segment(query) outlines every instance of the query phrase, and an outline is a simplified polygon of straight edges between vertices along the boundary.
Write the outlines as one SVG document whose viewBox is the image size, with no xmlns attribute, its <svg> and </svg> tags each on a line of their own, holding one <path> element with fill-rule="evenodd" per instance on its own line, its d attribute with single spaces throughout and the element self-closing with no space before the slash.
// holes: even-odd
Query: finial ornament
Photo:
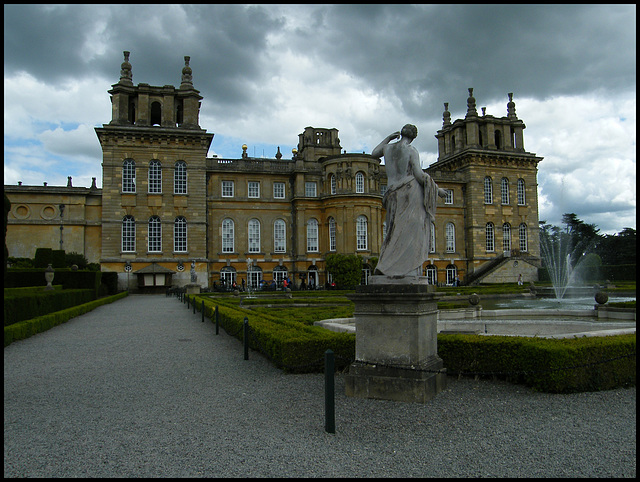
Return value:
<svg viewBox="0 0 640 482">
<path fill-rule="evenodd" d="M 476 100 L 473 96 L 473 88 L 468 88 L 469 94 L 467 101 L 468 108 L 466 117 L 473 116 L 477 116 L 476 104 Z"/>
<path fill-rule="evenodd" d="M 515 103 L 514 101 L 513 103 L 513 93 L 508 93 L 509 102 L 507 104 L 507 117 L 510 118 L 517 118 L 516 114 Z"/>
<path fill-rule="evenodd" d="M 449 103 L 444 103 L 445 111 L 444 109 L 443 116 L 443 127 L 451 124 L 451 115 L 448 109 L 448 107 Z"/>
<path fill-rule="evenodd" d="M 124 56 L 124 60 L 121 65 L 120 82 L 124 84 L 133 85 L 132 80 L 132 67 L 129 62 L 129 58 L 130 52 L 128 51 L 123 51 Z"/>
<path fill-rule="evenodd" d="M 182 70 L 182 77 L 180 89 L 190 88 L 193 88 L 192 79 L 192 70 L 190 66 L 189 67 L 190 56 L 184 56 L 185 64 Z"/>
</svg>

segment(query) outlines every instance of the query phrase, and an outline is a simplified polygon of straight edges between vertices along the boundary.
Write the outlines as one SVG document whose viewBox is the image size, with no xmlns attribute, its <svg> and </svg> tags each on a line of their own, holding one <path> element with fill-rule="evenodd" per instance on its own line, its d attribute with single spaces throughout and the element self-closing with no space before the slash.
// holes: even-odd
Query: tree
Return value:
<svg viewBox="0 0 640 482">
<path fill-rule="evenodd" d="M 362 273 L 362 267 L 363 263 L 361 257 L 356 255 L 336 254 L 329 254 L 326 258 L 327 271 L 331 273 L 333 281 L 335 282 L 338 289 L 353 289 L 356 285 L 360 284 Z"/>
</svg>

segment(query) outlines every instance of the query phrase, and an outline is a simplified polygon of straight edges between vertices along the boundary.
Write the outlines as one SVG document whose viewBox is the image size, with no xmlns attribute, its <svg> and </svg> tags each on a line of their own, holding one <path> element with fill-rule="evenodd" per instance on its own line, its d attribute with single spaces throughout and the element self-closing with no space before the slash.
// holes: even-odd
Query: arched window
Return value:
<svg viewBox="0 0 640 482">
<path fill-rule="evenodd" d="M 518 205 L 525 205 L 526 201 L 525 196 L 525 183 L 524 179 L 520 178 L 519 178 L 517 182 L 517 201 Z"/>
<path fill-rule="evenodd" d="M 330 193 L 333 195 L 335 195 L 337 191 L 336 178 L 336 176 L 332 174 L 330 176 Z"/>
<path fill-rule="evenodd" d="M 286 252 L 286 224 L 284 220 L 279 219 L 274 222 L 274 252 L 278 253 L 282 253 Z"/>
<path fill-rule="evenodd" d="M 175 218 L 174 225 L 174 252 L 187 252 L 187 220 L 183 216 L 179 216 Z"/>
<path fill-rule="evenodd" d="M 162 193 L 162 177 L 161 164 L 159 160 L 153 160 L 149 162 L 148 181 L 148 193 Z"/>
<path fill-rule="evenodd" d="M 486 251 L 489 252 L 493 252 L 495 249 L 495 238 L 494 227 L 493 223 L 490 222 L 486 224 L 485 232 L 486 236 Z"/>
<path fill-rule="evenodd" d="M 128 215 L 123 218 L 122 225 L 122 252 L 135 252 L 135 245 L 136 232 L 135 221 L 133 217 Z"/>
<path fill-rule="evenodd" d="M 251 219 L 248 223 L 248 253 L 260 253 L 260 222 L 256 219 Z"/>
<path fill-rule="evenodd" d="M 235 268 L 231 266 L 224 266 L 220 272 L 220 279 L 223 286 L 227 288 L 231 288 L 236 281 L 237 277 L 237 272 Z"/>
<path fill-rule="evenodd" d="M 275 281 L 277 288 L 281 288 L 283 285 L 283 281 L 288 275 L 288 271 L 286 267 L 282 266 L 275 266 L 273 270 L 273 278 L 271 278 Z"/>
<path fill-rule="evenodd" d="M 307 252 L 319 252 L 318 231 L 318 224 L 317 220 L 312 218 L 307 223 Z"/>
<path fill-rule="evenodd" d="M 367 218 L 361 214 L 356 220 L 356 250 L 368 250 L 367 222 Z"/>
<path fill-rule="evenodd" d="M 450 222 L 446 224 L 446 252 L 455 252 L 455 227 L 453 223 Z"/>
<path fill-rule="evenodd" d="M 484 203 L 487 204 L 492 204 L 493 202 L 492 185 L 492 181 L 491 177 L 488 176 L 484 178 Z"/>
<path fill-rule="evenodd" d="M 363 173 L 361 172 L 357 172 L 355 177 L 356 185 L 356 193 L 364 193 L 365 191 L 365 178 Z"/>
<path fill-rule="evenodd" d="M 123 163 L 122 178 L 122 193 L 135 193 L 136 191 L 135 180 L 136 182 L 136 170 L 135 161 L 132 159 L 125 159 Z"/>
<path fill-rule="evenodd" d="M 503 250 L 506 251 L 510 251 L 511 249 L 511 227 L 509 223 L 504 223 L 502 228 L 503 234 Z"/>
<path fill-rule="evenodd" d="M 150 121 L 152 126 L 158 125 L 159 126 L 161 125 L 162 115 L 162 107 L 160 103 L 161 102 L 154 101 L 151 105 L 151 112 Z"/>
<path fill-rule="evenodd" d="M 228 218 L 222 221 L 222 253 L 232 253 L 235 251 L 234 246 L 234 221 Z"/>
<path fill-rule="evenodd" d="M 528 245 L 527 236 L 528 238 L 527 229 L 527 224 L 523 223 L 519 225 L 519 247 L 520 251 L 524 252 L 528 251 Z"/>
<path fill-rule="evenodd" d="M 450 286 L 456 284 L 457 272 L 457 267 L 453 264 L 451 264 L 446 267 L 446 284 Z"/>
<path fill-rule="evenodd" d="M 162 244 L 161 221 L 158 216 L 153 216 L 149 218 L 148 225 L 148 252 L 162 252 Z"/>
<path fill-rule="evenodd" d="M 328 222 L 329 232 L 329 250 L 332 251 L 336 251 L 336 223 L 334 218 L 330 217 Z"/>
<path fill-rule="evenodd" d="M 508 205 L 510 200 L 509 197 L 509 182 L 508 178 L 504 177 L 501 180 L 501 204 L 506 205 Z"/>
<path fill-rule="evenodd" d="M 429 265 L 425 267 L 424 274 L 427 278 L 427 283 L 433 285 L 437 284 L 437 270 L 435 266 L 436 265 Z"/>
<path fill-rule="evenodd" d="M 174 169 L 174 194 L 187 194 L 187 165 L 185 161 L 176 161 Z"/>
</svg>

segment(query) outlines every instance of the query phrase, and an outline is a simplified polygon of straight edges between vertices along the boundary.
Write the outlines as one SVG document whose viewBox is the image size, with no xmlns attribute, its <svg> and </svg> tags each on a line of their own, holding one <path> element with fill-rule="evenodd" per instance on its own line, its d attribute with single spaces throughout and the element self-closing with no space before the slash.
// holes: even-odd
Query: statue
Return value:
<svg viewBox="0 0 640 482">
<path fill-rule="evenodd" d="M 374 274 L 390 276 L 420 276 L 423 262 L 427 260 L 431 237 L 431 226 L 435 216 L 437 196 L 444 197 L 447 191 L 438 187 L 431 177 L 421 169 L 418 150 L 410 144 L 417 136 L 417 127 L 408 123 L 400 131 L 389 135 L 373 150 L 371 155 L 379 159 L 384 155 L 388 182 L 388 187 L 383 199 L 383 205 L 386 210 L 387 233 L 381 248 L 380 255 Z M 393 143 L 389 142 L 399 137 L 399 141 Z"/>
<path fill-rule="evenodd" d="M 192 261 L 191 265 L 190 274 L 190 279 L 192 283 L 198 282 L 197 281 L 197 276 L 195 268 L 196 266 L 195 261 Z"/>
</svg>

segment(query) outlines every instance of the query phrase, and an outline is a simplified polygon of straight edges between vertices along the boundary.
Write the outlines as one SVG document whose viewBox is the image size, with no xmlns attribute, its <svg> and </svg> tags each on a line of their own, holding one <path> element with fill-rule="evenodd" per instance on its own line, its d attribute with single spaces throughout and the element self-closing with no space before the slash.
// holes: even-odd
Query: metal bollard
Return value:
<svg viewBox="0 0 640 482">
<path fill-rule="evenodd" d="M 329 349 L 325 351 L 325 431 L 329 433 L 335 433 L 335 397 L 334 374 L 334 368 L 335 364 L 334 357 L 334 352 Z"/>
<path fill-rule="evenodd" d="M 248 337 L 249 331 L 248 319 L 246 316 L 244 319 L 243 328 L 244 334 L 243 332 L 244 356 L 244 360 L 248 360 L 249 350 L 249 341 Z"/>
<path fill-rule="evenodd" d="M 215 316 L 215 334 L 218 335 L 219 333 L 219 316 L 218 307 L 216 304 L 214 316 Z"/>
<path fill-rule="evenodd" d="M 204 324 L 205 318 L 205 306 L 204 299 L 202 301 L 201 310 L 202 318 L 201 320 Z"/>
<path fill-rule="evenodd" d="M 195 295 L 192 301 L 193 307 L 193 314 L 197 313 L 196 312 L 196 302 Z"/>
</svg>

